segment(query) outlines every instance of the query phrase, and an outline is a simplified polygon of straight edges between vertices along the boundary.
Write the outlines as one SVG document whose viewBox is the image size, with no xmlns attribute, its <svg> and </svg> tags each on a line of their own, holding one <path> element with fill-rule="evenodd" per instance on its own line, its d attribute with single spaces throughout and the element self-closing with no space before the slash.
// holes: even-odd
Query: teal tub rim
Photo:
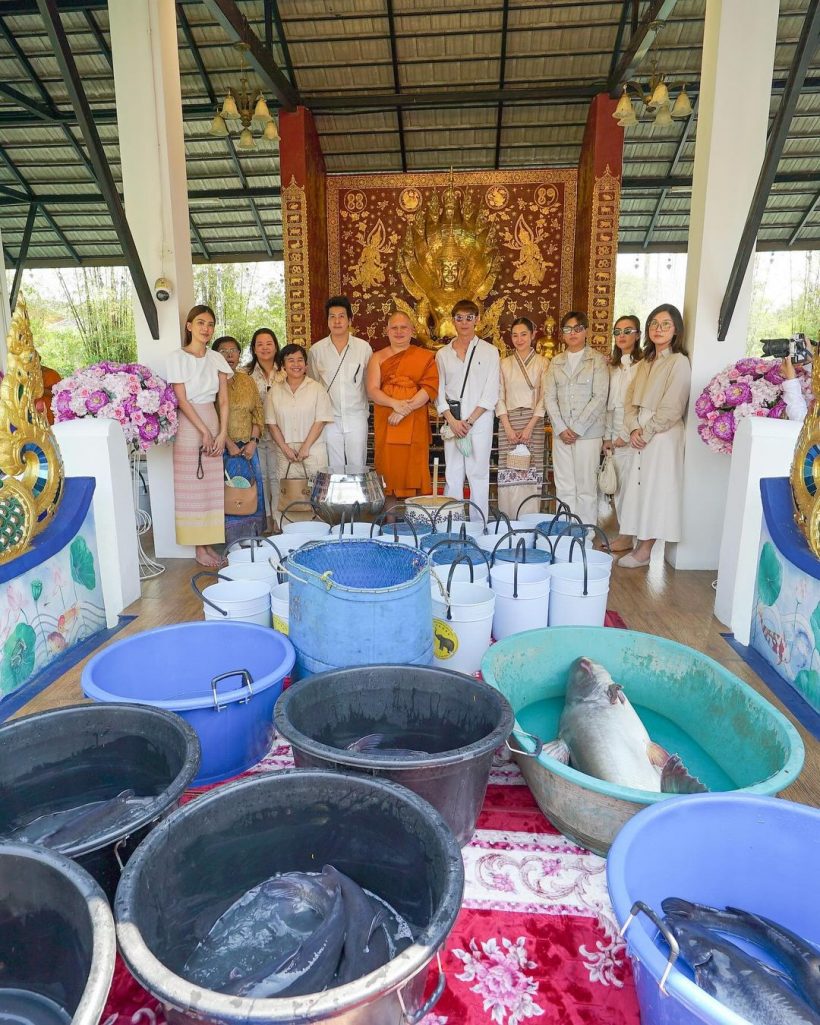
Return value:
<svg viewBox="0 0 820 1025">
<path fill-rule="evenodd" d="M 383 587 L 355 587 L 337 582 L 332 577 L 332 571 L 320 574 L 290 558 L 302 552 L 307 552 L 321 545 L 344 543 L 376 545 L 392 553 L 396 551 L 397 546 L 393 542 L 387 543 L 371 537 L 351 538 L 346 537 L 329 541 L 321 538 L 303 545 L 288 556 L 287 570 L 289 577 L 306 586 L 323 587 L 328 591 L 335 590 L 355 595 L 367 594 L 371 595 L 396 593 L 418 585 L 419 578 L 430 571 L 430 560 L 427 553 L 417 548 L 406 548 L 421 563 L 417 572 L 409 579 L 399 584 Z M 305 574 L 309 579 L 304 579 L 300 574 Z"/>
<path fill-rule="evenodd" d="M 663 804 L 642 810 L 622 827 L 615 839 L 606 862 L 607 889 L 619 928 L 623 926 L 634 900 L 642 899 L 640 895 L 627 895 L 623 872 L 626 859 L 619 854 L 622 849 L 630 850 L 636 838 L 652 821 L 651 816 L 685 812 L 686 806 L 693 802 L 709 802 L 737 807 L 738 801 L 762 813 L 772 808 L 775 801 L 779 810 L 787 810 L 788 814 L 816 818 L 820 815 L 819 809 L 786 800 L 739 791 L 679 796 L 673 805 Z M 675 998 L 689 1010 L 700 1018 L 718 1025 L 748 1025 L 748 1021 L 716 1000 L 680 971 L 673 968 L 665 984 L 670 998 Z M 648 933 L 634 923 L 624 936 L 629 956 L 637 958 L 658 985 L 668 960 Z"/>
<path fill-rule="evenodd" d="M 740 688 L 752 704 L 764 709 L 783 734 L 789 753 L 784 766 L 770 776 L 750 786 L 719 793 L 772 795 L 777 794 L 797 778 L 802 769 L 805 758 L 804 744 L 796 728 L 783 714 L 751 687 L 715 660 L 698 651 L 701 660 L 719 675 L 729 678 Z M 536 759 L 547 770 L 575 784 L 608 797 L 637 804 L 649 805 L 665 801 L 672 796 L 679 800 L 681 795 L 652 792 L 613 784 L 588 775 L 570 767 L 541 752 Z M 588 626 L 562 626 L 542 628 L 521 632 L 496 643 L 484 655 L 481 665 L 482 678 L 504 694 L 503 689 L 498 685 L 492 666 L 493 659 L 531 635 L 541 635 L 546 631 L 598 631 L 611 628 Z M 514 707 L 516 718 L 511 737 L 525 754 L 532 754 L 537 746 L 531 735 L 521 727 Z M 669 639 L 638 631 L 619 630 L 618 634 L 661 641 L 679 650 L 698 650 Z M 547 743 L 557 738 L 539 738 Z"/>
<path fill-rule="evenodd" d="M 228 626 L 257 632 L 260 640 L 273 635 L 285 642 L 283 657 L 279 664 L 275 666 L 260 680 L 252 680 L 254 694 L 262 693 L 279 683 L 291 673 L 296 659 L 295 649 L 288 638 L 269 627 L 254 624 L 237 622 L 222 624 L 216 621 L 205 621 L 172 624 L 164 627 L 160 627 L 124 638 L 106 647 L 92 657 L 83 669 L 81 680 L 81 686 L 84 696 L 106 703 L 117 702 L 155 707 L 177 713 L 184 711 L 215 708 L 211 690 L 204 691 L 211 681 L 203 673 L 203 698 L 158 698 L 148 701 L 144 698 L 114 695 L 91 681 L 90 677 L 97 663 L 110 652 L 147 633 L 155 635 L 178 631 L 182 627 L 194 629 L 224 629 Z M 233 690 L 220 690 L 218 695 L 220 706 L 246 700 L 249 694 L 244 684 Z"/>
</svg>

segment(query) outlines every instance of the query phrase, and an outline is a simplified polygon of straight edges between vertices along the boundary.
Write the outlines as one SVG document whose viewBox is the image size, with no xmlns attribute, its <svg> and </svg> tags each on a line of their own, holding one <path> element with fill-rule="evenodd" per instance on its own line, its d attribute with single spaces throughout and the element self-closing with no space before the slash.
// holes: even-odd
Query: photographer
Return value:
<svg viewBox="0 0 820 1025">
<path fill-rule="evenodd" d="M 783 397 L 786 407 L 786 419 L 793 421 L 803 421 L 808 412 L 808 408 L 802 393 L 801 385 L 797 377 L 790 354 L 783 358 L 781 365 L 781 373 L 783 377 Z"/>
</svg>

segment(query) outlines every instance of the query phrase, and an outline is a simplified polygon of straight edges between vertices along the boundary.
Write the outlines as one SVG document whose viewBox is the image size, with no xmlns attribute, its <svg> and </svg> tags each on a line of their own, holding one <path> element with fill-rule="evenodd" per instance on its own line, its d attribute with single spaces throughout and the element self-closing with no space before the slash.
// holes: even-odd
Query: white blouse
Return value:
<svg viewBox="0 0 820 1025">
<path fill-rule="evenodd" d="M 471 354 L 475 352 L 461 401 L 462 413 L 466 419 L 477 406 L 493 412 L 499 399 L 500 379 L 500 357 L 497 347 L 475 336 L 469 343 L 463 362 L 454 350 L 451 342 L 439 349 L 436 355 L 436 361 L 439 373 L 439 392 L 436 407 L 439 414 L 443 414 L 448 408 L 447 399 L 458 400 Z M 487 421 L 492 424 L 492 414 L 489 418 L 482 416 L 479 422 Z"/>
<path fill-rule="evenodd" d="M 232 377 L 234 372 L 220 353 L 211 349 L 206 349 L 203 357 L 197 357 L 185 349 L 180 348 L 172 351 L 167 357 L 166 366 L 166 377 L 170 384 L 184 384 L 187 400 L 193 404 L 205 404 L 215 402 L 219 389 L 219 373 L 227 374 L 227 378 Z"/>
<path fill-rule="evenodd" d="M 626 442 L 630 441 L 630 436 L 624 426 L 624 406 L 627 390 L 634 373 L 636 365 L 630 354 L 623 354 L 619 365 L 610 366 L 610 384 L 606 418 L 605 439 L 612 441 L 618 438 Z"/>
</svg>

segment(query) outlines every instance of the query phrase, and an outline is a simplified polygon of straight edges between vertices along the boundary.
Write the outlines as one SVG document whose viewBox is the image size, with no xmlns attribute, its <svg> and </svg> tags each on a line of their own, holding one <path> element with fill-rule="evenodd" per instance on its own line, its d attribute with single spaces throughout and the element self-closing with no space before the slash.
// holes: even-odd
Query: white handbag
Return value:
<svg viewBox="0 0 820 1025">
<path fill-rule="evenodd" d="M 612 453 L 607 453 L 604 458 L 598 472 L 598 487 L 599 491 L 606 495 L 615 495 L 618 485 L 617 474 L 614 457 Z"/>
</svg>

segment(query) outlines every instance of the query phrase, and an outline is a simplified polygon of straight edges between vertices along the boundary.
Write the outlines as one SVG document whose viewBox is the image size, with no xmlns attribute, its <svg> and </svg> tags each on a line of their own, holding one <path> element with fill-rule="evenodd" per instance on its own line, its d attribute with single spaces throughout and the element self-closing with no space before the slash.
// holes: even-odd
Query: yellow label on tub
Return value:
<svg viewBox="0 0 820 1025">
<path fill-rule="evenodd" d="M 289 626 L 288 621 L 283 619 L 277 615 L 273 615 L 273 625 L 274 629 L 286 635 L 289 635 Z"/>
<path fill-rule="evenodd" d="M 459 647 L 458 637 L 454 629 L 445 621 L 434 617 L 433 623 L 434 633 L 434 658 L 441 660 L 446 660 L 453 656 Z"/>
</svg>

